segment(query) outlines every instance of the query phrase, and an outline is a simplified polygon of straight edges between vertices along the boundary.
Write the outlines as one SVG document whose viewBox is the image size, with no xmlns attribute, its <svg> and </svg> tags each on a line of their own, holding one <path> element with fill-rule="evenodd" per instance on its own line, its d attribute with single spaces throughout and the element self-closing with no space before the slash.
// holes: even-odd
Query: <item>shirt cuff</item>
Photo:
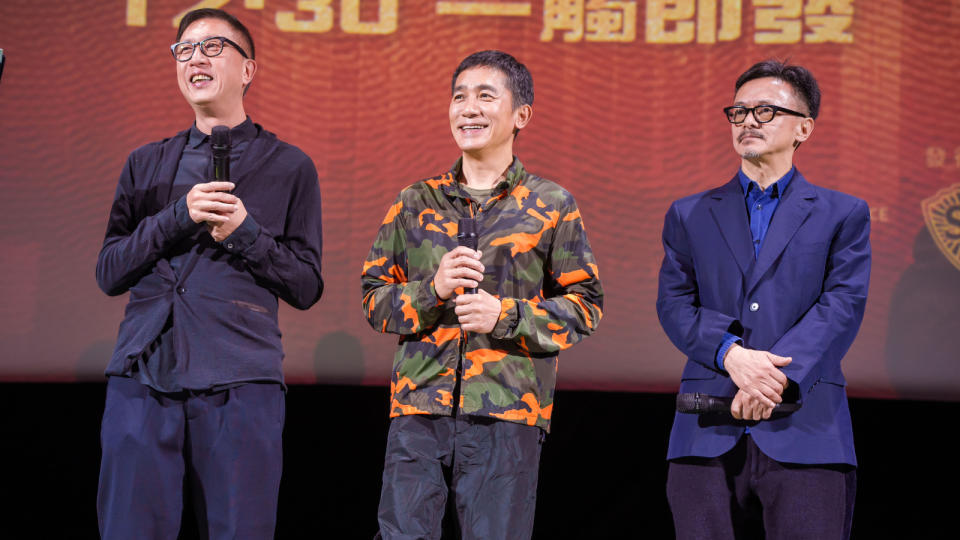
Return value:
<svg viewBox="0 0 960 540">
<path fill-rule="evenodd" d="M 721 371 L 725 371 L 723 360 L 730 347 L 734 344 L 738 344 L 742 346 L 742 338 L 728 332 L 724 334 L 724 339 L 718 350 L 715 361 L 717 366 Z"/>
<path fill-rule="evenodd" d="M 186 195 L 183 195 L 174 205 L 174 216 L 176 223 L 180 230 L 189 230 L 199 224 L 194 222 L 190 216 L 186 201 Z"/>
<path fill-rule="evenodd" d="M 228 252 L 232 254 L 239 254 L 248 248 L 253 245 L 260 233 L 260 226 L 249 213 L 248 213 L 243 222 L 226 238 L 219 244 Z"/>
<path fill-rule="evenodd" d="M 501 312 L 498 320 L 491 332 L 492 337 L 496 339 L 510 339 L 515 335 L 516 329 L 519 322 L 519 309 L 518 302 L 512 298 L 501 298 Z"/>
</svg>

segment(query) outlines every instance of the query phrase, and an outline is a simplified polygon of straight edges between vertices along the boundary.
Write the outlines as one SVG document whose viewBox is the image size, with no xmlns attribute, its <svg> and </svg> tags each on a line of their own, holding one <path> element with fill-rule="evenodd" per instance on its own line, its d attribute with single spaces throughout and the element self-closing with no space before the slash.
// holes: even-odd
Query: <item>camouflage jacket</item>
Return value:
<svg viewBox="0 0 960 540">
<path fill-rule="evenodd" d="M 556 380 L 558 354 L 594 331 L 601 317 L 603 295 L 597 267 L 573 196 L 557 184 L 530 174 L 516 158 L 486 204 L 481 205 L 470 199 L 457 180 L 462 162 L 458 161 L 448 173 L 406 187 L 386 214 L 362 271 L 363 308 L 370 325 L 379 332 L 400 334 L 391 380 L 391 417 L 412 414 L 452 415 L 457 369 L 461 369 L 460 413 L 501 419 L 549 430 Z M 458 218 L 475 216 L 485 277 L 479 286 L 501 300 L 502 312 L 491 334 L 462 332 L 454 311 L 455 303 L 438 299 L 432 280 L 443 254 L 457 247 Z"/>
</svg>

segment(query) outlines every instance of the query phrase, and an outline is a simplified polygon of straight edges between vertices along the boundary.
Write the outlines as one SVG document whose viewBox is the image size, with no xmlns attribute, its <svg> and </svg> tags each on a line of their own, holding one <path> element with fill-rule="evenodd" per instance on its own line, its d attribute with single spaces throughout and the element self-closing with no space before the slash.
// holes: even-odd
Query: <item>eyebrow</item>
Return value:
<svg viewBox="0 0 960 540">
<path fill-rule="evenodd" d="M 757 101 L 755 106 L 772 105 L 776 105 L 776 104 L 769 100 L 760 100 L 758 101 Z M 747 102 L 741 101 L 737 101 L 733 104 L 736 106 L 745 106 Z"/>
<path fill-rule="evenodd" d="M 478 90 L 484 90 L 491 91 L 496 93 L 498 89 L 492 85 L 482 84 L 475 87 Z M 469 88 L 465 85 L 459 85 L 454 88 L 454 92 L 458 92 L 467 90 Z"/>
</svg>

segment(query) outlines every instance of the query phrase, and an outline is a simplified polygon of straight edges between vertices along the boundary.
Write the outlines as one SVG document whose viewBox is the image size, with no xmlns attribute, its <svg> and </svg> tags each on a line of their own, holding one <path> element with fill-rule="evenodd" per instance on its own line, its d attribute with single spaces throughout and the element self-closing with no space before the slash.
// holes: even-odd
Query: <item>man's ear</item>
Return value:
<svg viewBox="0 0 960 540">
<path fill-rule="evenodd" d="M 257 70 L 257 64 L 255 60 L 251 59 L 245 59 L 243 63 L 242 81 L 243 81 L 245 87 L 249 85 L 252 81 L 254 77 Z"/>
<path fill-rule="evenodd" d="M 806 141 L 811 135 L 815 126 L 815 120 L 809 117 L 805 117 L 797 125 L 795 132 L 795 146 L 799 146 L 799 144 Z"/>
<path fill-rule="evenodd" d="M 514 130 L 515 132 L 524 128 L 529 122 L 532 117 L 533 111 L 532 106 L 528 104 L 524 104 L 516 109 L 514 112 Z"/>
</svg>

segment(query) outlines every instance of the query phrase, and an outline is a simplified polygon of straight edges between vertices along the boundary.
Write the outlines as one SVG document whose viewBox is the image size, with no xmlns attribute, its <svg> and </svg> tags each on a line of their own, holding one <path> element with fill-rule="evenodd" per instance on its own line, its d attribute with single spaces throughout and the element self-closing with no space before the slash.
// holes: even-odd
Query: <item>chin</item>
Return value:
<svg viewBox="0 0 960 540">
<path fill-rule="evenodd" d="M 465 141 L 457 140 L 458 148 L 463 152 L 476 152 L 484 150 L 486 146 L 485 142 L 471 141 Z"/>
</svg>

